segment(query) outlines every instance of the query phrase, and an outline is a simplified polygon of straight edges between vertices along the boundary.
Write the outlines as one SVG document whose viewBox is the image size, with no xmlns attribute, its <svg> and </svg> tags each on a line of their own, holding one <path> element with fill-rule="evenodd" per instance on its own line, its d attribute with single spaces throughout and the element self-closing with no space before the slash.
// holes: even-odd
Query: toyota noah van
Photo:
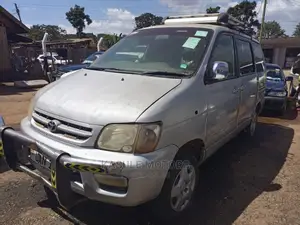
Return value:
<svg viewBox="0 0 300 225">
<path fill-rule="evenodd" d="M 196 190 L 202 163 L 212 155 L 222 146 L 241 132 L 246 132 L 252 139 L 255 133 L 257 118 L 264 104 L 265 80 L 264 54 L 260 45 L 243 27 L 243 23 L 226 14 L 199 15 L 167 17 L 162 25 L 145 28 L 133 32 L 113 46 L 89 66 L 50 84 L 38 91 L 30 103 L 27 117 L 21 121 L 21 131 L 16 131 L 9 127 L 1 128 L 5 156 L 10 168 L 24 172 L 42 182 L 48 195 L 57 198 L 62 206 L 69 209 L 80 201 L 88 199 L 126 207 L 140 205 L 147 202 L 156 206 L 151 209 L 166 217 L 181 215 L 189 208 Z M 27 156 L 21 159 L 22 154 Z"/>
</svg>

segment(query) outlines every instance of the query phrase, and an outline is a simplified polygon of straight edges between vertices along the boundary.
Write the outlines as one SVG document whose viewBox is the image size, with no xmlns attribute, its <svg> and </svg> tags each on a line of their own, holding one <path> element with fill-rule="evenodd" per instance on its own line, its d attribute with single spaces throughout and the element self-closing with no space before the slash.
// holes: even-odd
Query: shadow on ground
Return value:
<svg viewBox="0 0 300 225">
<path fill-rule="evenodd" d="M 201 168 L 199 187 L 196 194 L 194 203 L 187 217 L 181 218 L 172 224 L 196 225 L 200 224 L 202 225 L 215 224 L 230 225 L 239 217 L 249 204 L 259 196 L 262 192 L 273 192 L 281 189 L 281 184 L 272 183 L 285 162 L 294 134 L 294 130 L 283 126 L 260 123 L 257 128 L 256 137 L 252 139 L 246 138 L 242 134 L 227 144 L 216 154 L 208 160 Z M 146 211 L 143 207 L 131 208 L 122 208 L 89 201 L 81 204 L 76 207 L 70 212 L 71 216 L 63 212 L 53 205 L 47 202 L 40 202 L 40 206 L 52 208 L 57 213 L 76 224 L 76 220 L 80 221 L 84 224 L 110 225 L 125 224 L 162 224 L 155 221 L 151 214 L 150 210 Z"/>
<path fill-rule="evenodd" d="M 21 95 L 23 93 L 36 91 L 39 89 L 35 88 L 21 88 L 10 85 L 5 85 L 7 84 L 0 83 L 0 96 L 3 95 L 3 96 L 6 95 Z"/>
<path fill-rule="evenodd" d="M 296 108 L 292 109 L 287 110 L 285 114 L 284 115 L 280 115 L 278 112 L 269 110 L 264 110 L 261 114 L 262 117 L 266 117 L 277 118 L 287 120 L 293 120 L 297 119 L 298 115 L 298 112 Z"/>
</svg>

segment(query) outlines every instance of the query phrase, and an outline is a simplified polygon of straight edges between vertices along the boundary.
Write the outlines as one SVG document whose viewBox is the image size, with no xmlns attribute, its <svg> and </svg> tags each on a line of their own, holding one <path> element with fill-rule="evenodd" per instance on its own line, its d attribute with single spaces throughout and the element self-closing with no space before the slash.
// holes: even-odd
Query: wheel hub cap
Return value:
<svg viewBox="0 0 300 225">
<path fill-rule="evenodd" d="M 185 165 L 180 171 L 177 175 L 172 187 L 171 194 L 171 205 L 172 209 L 178 212 L 182 211 L 186 208 L 189 203 L 191 199 L 192 193 L 194 192 L 196 176 L 195 172 L 195 168 L 191 165 Z"/>
</svg>

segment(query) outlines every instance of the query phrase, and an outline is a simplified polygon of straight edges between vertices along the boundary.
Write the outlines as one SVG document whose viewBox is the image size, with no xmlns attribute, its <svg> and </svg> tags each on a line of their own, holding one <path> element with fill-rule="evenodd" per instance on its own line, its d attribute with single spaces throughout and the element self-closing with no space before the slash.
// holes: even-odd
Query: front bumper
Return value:
<svg viewBox="0 0 300 225">
<path fill-rule="evenodd" d="M 166 162 L 172 161 L 178 149 L 177 147 L 172 145 L 160 150 L 141 156 L 119 153 L 112 153 L 94 149 L 88 150 L 63 144 L 47 137 L 40 133 L 30 126 L 30 123 L 27 118 L 22 121 L 21 126 L 22 133 L 15 131 L 11 128 L 7 127 L 0 128 L 7 163 L 12 170 L 20 170 L 40 181 L 53 190 L 62 206 L 68 209 L 75 205 L 79 202 L 86 198 L 94 200 L 122 206 L 136 206 L 153 199 L 158 196 L 160 192 L 169 169 Z M 51 161 L 51 168 L 44 168 L 30 158 L 32 150 L 37 151 Z M 101 177 L 113 183 L 109 185 L 102 183 Z M 114 160 L 106 156 L 110 154 L 117 156 Z M 23 155 L 28 159 L 28 163 L 19 155 Z M 120 181 L 124 186 L 116 186 L 116 181 L 119 185 Z M 99 157 L 94 157 L 96 150 Z M 152 168 L 153 163 L 158 167 Z M 82 157 L 85 153 L 87 157 Z M 100 176 L 100 181 L 96 178 Z M 91 154 L 87 154 L 90 150 Z"/>
<path fill-rule="evenodd" d="M 287 103 L 287 97 L 277 97 L 269 96 L 265 96 L 264 108 L 268 110 L 279 110 L 284 108 L 286 103 Z"/>
</svg>

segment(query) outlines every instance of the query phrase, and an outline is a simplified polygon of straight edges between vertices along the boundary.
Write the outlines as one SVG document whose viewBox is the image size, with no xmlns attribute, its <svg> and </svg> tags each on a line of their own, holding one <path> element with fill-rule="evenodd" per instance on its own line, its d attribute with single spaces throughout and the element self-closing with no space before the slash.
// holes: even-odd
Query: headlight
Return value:
<svg viewBox="0 0 300 225">
<path fill-rule="evenodd" d="M 161 124 L 112 124 L 104 127 L 98 139 L 97 143 L 97 147 L 104 150 L 129 153 L 146 153 L 154 151 L 157 145 L 160 136 L 161 130 Z"/>
<path fill-rule="evenodd" d="M 285 91 L 283 92 L 269 92 L 268 95 L 269 96 L 284 97 L 287 95 Z"/>
</svg>

